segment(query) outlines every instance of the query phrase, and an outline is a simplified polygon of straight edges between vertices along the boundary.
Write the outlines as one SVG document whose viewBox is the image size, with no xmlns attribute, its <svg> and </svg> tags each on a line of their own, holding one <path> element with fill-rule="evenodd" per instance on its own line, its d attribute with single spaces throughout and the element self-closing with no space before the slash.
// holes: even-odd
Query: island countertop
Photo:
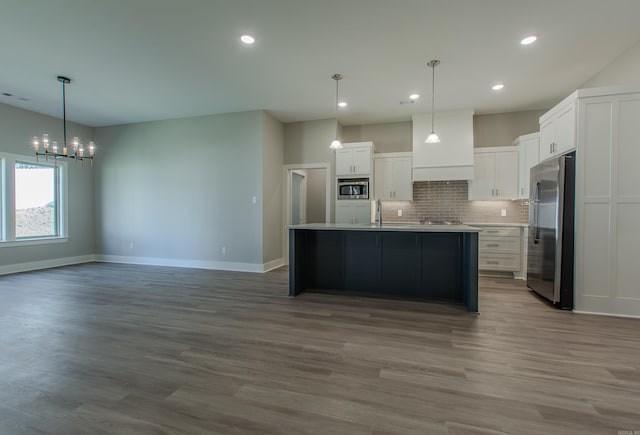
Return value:
<svg viewBox="0 0 640 435">
<path fill-rule="evenodd" d="M 383 223 L 381 227 L 376 224 L 349 224 L 323 223 L 290 225 L 288 229 L 299 230 L 331 230 L 354 231 L 393 231 L 416 232 L 448 232 L 452 233 L 469 232 L 473 232 L 477 233 L 482 231 L 482 229 L 467 225 L 461 224 L 438 224 L 396 223 Z"/>
</svg>

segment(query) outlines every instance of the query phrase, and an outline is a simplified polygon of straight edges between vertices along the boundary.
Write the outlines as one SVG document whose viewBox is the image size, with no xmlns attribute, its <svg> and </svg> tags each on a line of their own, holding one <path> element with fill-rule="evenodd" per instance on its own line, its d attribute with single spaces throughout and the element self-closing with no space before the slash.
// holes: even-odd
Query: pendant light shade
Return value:
<svg viewBox="0 0 640 435">
<path fill-rule="evenodd" d="M 425 141 L 427 143 L 439 143 L 440 139 L 434 129 L 435 105 L 435 67 L 441 62 L 438 60 L 431 60 L 427 65 L 432 68 L 432 111 L 431 109 L 432 125 L 431 132 Z"/>
<path fill-rule="evenodd" d="M 343 148 L 342 144 L 338 138 L 338 114 L 339 92 L 339 82 L 342 78 L 342 74 L 335 74 L 331 76 L 334 81 L 335 79 L 336 85 L 335 110 L 336 116 L 336 132 L 334 140 L 330 144 L 329 148 L 333 150 L 338 150 Z"/>
</svg>

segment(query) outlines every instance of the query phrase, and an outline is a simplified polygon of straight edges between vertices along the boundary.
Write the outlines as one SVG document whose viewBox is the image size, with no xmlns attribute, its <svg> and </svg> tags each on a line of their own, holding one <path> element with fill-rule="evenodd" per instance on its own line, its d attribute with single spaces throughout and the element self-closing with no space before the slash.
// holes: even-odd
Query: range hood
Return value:
<svg viewBox="0 0 640 435">
<path fill-rule="evenodd" d="M 431 130 L 431 113 L 414 115 L 412 119 L 413 123 L 413 163 L 412 178 L 414 182 L 423 181 L 473 180 L 474 172 L 473 137 L 473 109 L 447 112 L 436 112 L 435 123 L 435 129 L 442 141 L 434 144 L 424 143 Z"/>
</svg>

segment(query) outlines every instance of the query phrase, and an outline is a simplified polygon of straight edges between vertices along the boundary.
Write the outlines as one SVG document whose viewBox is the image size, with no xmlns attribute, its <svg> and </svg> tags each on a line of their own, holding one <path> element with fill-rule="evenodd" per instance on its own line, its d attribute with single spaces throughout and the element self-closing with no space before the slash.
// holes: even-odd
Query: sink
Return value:
<svg viewBox="0 0 640 435">
<path fill-rule="evenodd" d="M 420 221 L 421 224 L 428 225 L 460 225 L 464 224 L 461 221 L 457 220 L 432 220 L 426 219 L 428 220 Z"/>
</svg>

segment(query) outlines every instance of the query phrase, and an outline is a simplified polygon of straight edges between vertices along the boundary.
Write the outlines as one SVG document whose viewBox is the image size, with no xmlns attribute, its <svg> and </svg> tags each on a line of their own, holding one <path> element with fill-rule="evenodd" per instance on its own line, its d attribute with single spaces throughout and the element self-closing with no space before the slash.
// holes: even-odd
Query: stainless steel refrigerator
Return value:
<svg viewBox="0 0 640 435">
<path fill-rule="evenodd" d="M 574 281 L 574 229 L 575 207 L 575 151 L 539 164 L 531 169 L 530 180 L 529 229 L 527 271 L 527 286 L 537 294 L 547 299 L 558 308 L 573 309 Z"/>
</svg>

